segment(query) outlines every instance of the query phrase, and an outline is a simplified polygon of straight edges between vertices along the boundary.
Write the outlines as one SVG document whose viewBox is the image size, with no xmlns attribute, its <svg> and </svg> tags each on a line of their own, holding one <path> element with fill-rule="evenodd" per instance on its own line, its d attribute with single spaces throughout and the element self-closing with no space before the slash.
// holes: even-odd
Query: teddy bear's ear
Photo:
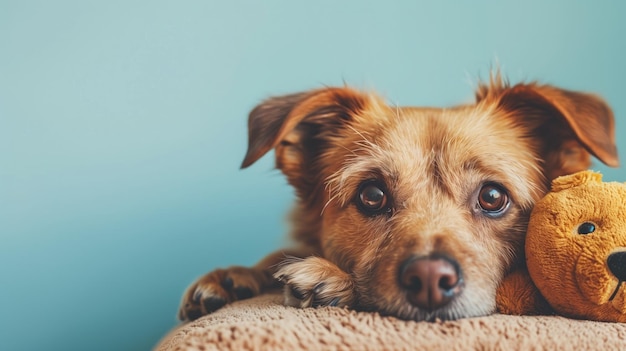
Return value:
<svg viewBox="0 0 626 351">
<path fill-rule="evenodd" d="M 582 171 L 569 175 L 561 176 L 556 178 L 552 181 L 551 192 L 557 192 L 591 182 L 602 182 L 602 174 L 594 171 L 586 170 L 587 171 Z"/>
</svg>

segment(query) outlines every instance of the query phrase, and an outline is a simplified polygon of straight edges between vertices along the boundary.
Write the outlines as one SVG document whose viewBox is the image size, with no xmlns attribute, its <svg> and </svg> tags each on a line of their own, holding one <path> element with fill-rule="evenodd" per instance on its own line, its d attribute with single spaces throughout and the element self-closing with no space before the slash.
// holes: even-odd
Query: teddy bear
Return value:
<svg viewBox="0 0 626 351">
<path fill-rule="evenodd" d="M 583 171 L 571 175 L 559 177 L 553 180 L 550 192 L 536 204 L 530 216 L 525 245 L 526 269 L 517 270 L 507 275 L 498 289 L 496 301 L 500 313 L 521 315 L 528 314 L 557 314 L 572 318 L 611 322 L 626 322 L 626 234 L 626 183 L 602 182 L 602 174 L 591 171 Z"/>
</svg>

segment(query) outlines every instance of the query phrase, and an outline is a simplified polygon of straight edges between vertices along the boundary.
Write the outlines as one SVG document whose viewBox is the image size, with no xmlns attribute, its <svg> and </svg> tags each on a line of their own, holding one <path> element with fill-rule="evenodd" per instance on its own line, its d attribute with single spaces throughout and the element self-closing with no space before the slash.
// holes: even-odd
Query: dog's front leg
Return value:
<svg viewBox="0 0 626 351">
<path fill-rule="evenodd" d="M 302 307 L 332 306 L 349 307 L 353 306 L 356 300 L 352 277 L 328 260 L 315 256 L 311 256 L 301 259 L 296 258 L 288 260 L 282 263 L 280 268 L 273 276 L 284 284 L 284 288 L 285 304 L 289 306 Z"/>
<path fill-rule="evenodd" d="M 202 276 L 189 286 L 183 295 L 177 318 L 183 321 L 194 320 L 204 315 L 209 314 L 229 303 L 259 295 L 267 289 L 280 287 L 279 283 L 273 276 L 281 263 L 286 257 L 290 260 L 300 257 L 306 257 L 316 253 L 313 248 L 303 248 L 296 250 L 282 250 L 269 255 L 253 267 L 234 266 L 223 269 L 217 269 Z"/>
</svg>

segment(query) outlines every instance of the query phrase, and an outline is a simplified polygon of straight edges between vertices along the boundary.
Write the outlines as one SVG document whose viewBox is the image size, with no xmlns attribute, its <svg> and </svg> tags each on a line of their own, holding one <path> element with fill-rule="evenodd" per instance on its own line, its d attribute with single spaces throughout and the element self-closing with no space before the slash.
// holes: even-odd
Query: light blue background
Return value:
<svg viewBox="0 0 626 351">
<path fill-rule="evenodd" d="M 182 290 L 197 276 L 217 266 L 252 263 L 285 243 L 285 215 L 293 194 L 267 156 L 245 172 L 238 169 L 246 149 L 246 113 L 264 97 L 344 82 L 377 91 L 397 104 L 444 106 L 472 100 L 474 83 L 498 63 L 512 81 L 537 79 L 568 88 L 594 91 L 604 96 L 616 112 L 620 152 L 625 153 L 626 105 L 624 85 L 626 81 L 626 1 L 429 1 L 383 2 L 351 1 L 0 1 L 0 350 L 148 350 L 176 323 L 175 314 Z M 624 169 L 610 170 L 600 166 L 608 180 L 626 180 Z"/>
</svg>

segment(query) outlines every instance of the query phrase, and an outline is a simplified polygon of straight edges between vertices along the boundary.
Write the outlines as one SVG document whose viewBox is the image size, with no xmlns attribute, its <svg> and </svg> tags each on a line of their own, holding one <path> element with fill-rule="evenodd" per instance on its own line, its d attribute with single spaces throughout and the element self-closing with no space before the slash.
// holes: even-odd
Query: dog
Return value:
<svg viewBox="0 0 626 351">
<path fill-rule="evenodd" d="M 178 316 L 183 321 L 196 319 L 234 301 L 253 297 L 269 289 L 284 286 L 285 304 L 298 307 L 327 306 L 349 307 L 417 321 L 450 320 L 494 313 L 496 288 L 506 273 L 523 263 L 524 238 L 530 211 L 535 203 L 549 190 L 550 181 L 556 177 L 587 169 L 592 155 L 609 166 L 618 167 L 612 110 L 600 97 L 532 82 L 511 85 L 497 73 L 477 86 L 475 103 L 446 108 L 388 106 L 378 95 L 346 87 L 331 87 L 271 98 L 256 106 L 249 115 L 249 146 L 241 168 L 246 168 L 273 148 L 277 166 L 296 190 L 297 200 L 291 217 L 296 248 L 271 254 L 253 267 L 232 267 L 213 271 L 200 278 L 184 292 Z"/>
</svg>

